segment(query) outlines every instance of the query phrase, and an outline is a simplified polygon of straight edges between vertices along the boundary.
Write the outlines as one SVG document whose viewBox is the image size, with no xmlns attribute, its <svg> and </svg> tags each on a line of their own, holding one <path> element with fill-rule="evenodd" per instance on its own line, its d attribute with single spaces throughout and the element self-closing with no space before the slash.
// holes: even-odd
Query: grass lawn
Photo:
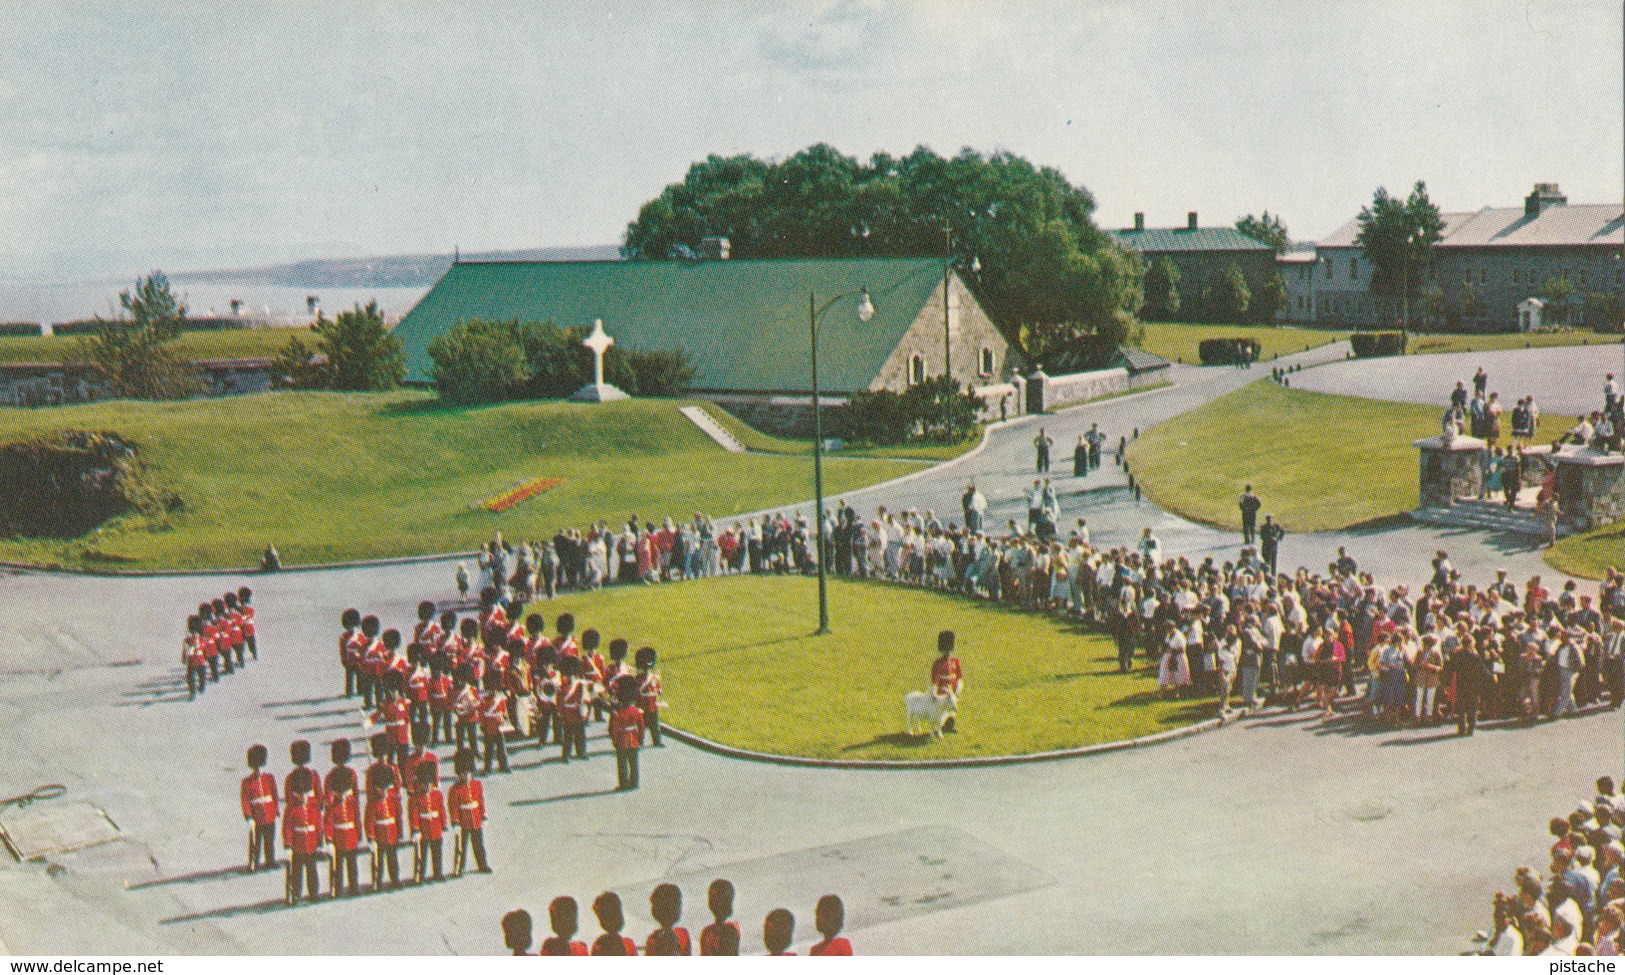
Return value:
<svg viewBox="0 0 1625 975">
<path fill-rule="evenodd" d="M 1607 569 L 1625 567 L 1625 527 L 1617 523 L 1564 539 L 1546 551 L 1545 560 L 1555 568 L 1568 574 L 1590 579 L 1603 579 Z"/>
<path fill-rule="evenodd" d="M 700 511 L 722 517 L 810 498 L 811 463 L 801 458 L 729 454 L 677 412 L 684 401 L 641 399 L 597 406 L 544 400 L 464 409 L 443 408 L 431 393 L 405 391 L 387 394 L 281 393 L 169 403 L 114 402 L 36 409 L 0 408 L 0 442 L 64 428 L 115 432 L 137 444 L 156 484 L 180 494 L 185 509 L 172 514 L 118 519 L 85 538 L 66 541 L 0 539 L 0 559 L 79 567 L 114 564 L 147 569 L 254 566 L 265 543 L 275 542 L 285 564 L 468 550 L 500 529 L 508 538 L 549 536 L 562 526 L 582 527 L 600 518 L 619 525 L 632 511 L 648 520 Z M 916 464 L 832 459 L 825 465 L 826 488 L 832 495 L 915 471 Z M 475 506 L 537 476 L 562 478 L 564 483 L 499 515 Z"/>
<path fill-rule="evenodd" d="M 1456 352 L 1475 352 L 1597 344 L 1619 344 L 1618 337 L 1586 331 L 1567 332 L 1524 335 L 1520 333 L 1476 335 L 1452 334 L 1412 334 L 1408 343 L 1408 354 L 1430 354 Z"/>
<path fill-rule="evenodd" d="M 1346 330 L 1315 329 L 1286 326 L 1205 324 L 1197 323 L 1146 323 L 1145 339 L 1138 347 L 1172 361 L 1200 365 L 1199 346 L 1201 341 L 1214 338 L 1248 338 L 1257 340 L 1261 345 L 1260 362 L 1267 362 L 1282 355 L 1294 353 L 1347 338 L 1350 332 Z"/>
<path fill-rule="evenodd" d="M 275 328 L 188 332 L 182 334 L 172 346 L 178 357 L 188 360 L 249 357 L 271 357 L 283 348 L 295 334 L 305 337 L 308 345 L 312 344 L 309 330 L 304 328 Z M 83 361 L 87 358 L 81 352 L 85 336 L 0 336 L 0 363 L 21 363 Z"/>
<path fill-rule="evenodd" d="M 797 577 L 738 576 L 649 587 L 621 587 L 561 597 L 545 605 L 546 613 L 574 612 L 581 627 L 659 650 L 668 706 L 661 719 L 721 744 L 778 754 L 854 759 L 927 759 L 1031 753 L 1130 738 L 1163 731 L 1214 716 L 1216 701 L 1164 702 L 1157 699 L 1154 673 L 1142 669 L 1128 676 L 1117 675 L 1115 649 L 1110 639 L 1043 616 L 1014 612 L 971 600 L 880 583 L 830 580 L 831 635 L 816 638 L 816 580 Z M 956 733 L 939 740 L 907 737 L 903 694 L 926 689 L 939 628 L 955 629 L 966 678 Z"/>
<path fill-rule="evenodd" d="M 941 461 L 951 460 L 973 449 L 981 442 L 982 430 L 979 426 L 959 444 L 949 445 L 926 444 L 846 447 L 835 453 L 826 453 L 824 457 L 859 457 Z M 812 439 L 784 438 L 765 433 L 751 426 L 719 407 L 708 403 L 705 410 L 749 450 L 767 453 L 810 456 L 812 452 Z"/>
<path fill-rule="evenodd" d="M 1239 531 L 1237 499 L 1250 482 L 1268 511 L 1290 532 L 1333 530 L 1414 509 L 1417 503 L 1418 457 L 1412 441 L 1438 433 L 1440 408 L 1286 389 L 1265 378 L 1151 429 L 1129 447 L 1128 462 L 1147 495 L 1166 509 L 1197 521 Z M 1548 443 L 1574 422 L 1570 417 L 1542 415 L 1536 441 Z"/>
</svg>

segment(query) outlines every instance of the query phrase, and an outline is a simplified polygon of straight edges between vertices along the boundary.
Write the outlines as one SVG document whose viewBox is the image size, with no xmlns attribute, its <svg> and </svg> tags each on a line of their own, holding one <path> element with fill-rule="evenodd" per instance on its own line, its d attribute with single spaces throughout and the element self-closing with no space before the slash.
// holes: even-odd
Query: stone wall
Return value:
<svg viewBox="0 0 1625 975">
<path fill-rule="evenodd" d="M 1625 514 L 1625 455 L 1611 454 L 1586 449 L 1560 453 L 1556 456 L 1558 480 L 1558 501 L 1565 523 L 1579 530 L 1586 530 L 1620 520 Z"/>
<path fill-rule="evenodd" d="M 1123 394 L 1168 381 L 1167 368 L 1154 369 L 1134 372 L 1122 367 L 1056 376 L 1049 376 L 1039 371 L 1028 377 L 1027 394 L 1028 413 L 1047 412 L 1107 396 Z"/>
<path fill-rule="evenodd" d="M 109 392 L 97 378 L 92 368 L 86 364 L 10 363 L 0 365 L 0 405 L 27 407 L 89 402 L 108 398 Z M 270 359 L 236 359 L 194 363 L 209 396 L 222 396 L 264 392 L 271 388 Z"/>
<path fill-rule="evenodd" d="M 1015 352 L 957 275 L 951 275 L 948 295 L 951 327 L 952 375 L 966 388 L 1004 382 L 1018 365 Z M 869 386 L 870 392 L 885 389 L 900 393 L 910 386 L 910 363 L 918 355 L 926 378 L 939 377 L 944 373 L 945 347 L 943 298 L 940 281 L 932 295 Z"/>
<path fill-rule="evenodd" d="M 1441 436 L 1414 441 L 1419 451 L 1419 495 L 1421 508 L 1449 507 L 1458 499 L 1479 497 L 1482 482 L 1481 456 L 1487 445 L 1482 439 L 1458 436 L 1447 442 Z"/>
</svg>

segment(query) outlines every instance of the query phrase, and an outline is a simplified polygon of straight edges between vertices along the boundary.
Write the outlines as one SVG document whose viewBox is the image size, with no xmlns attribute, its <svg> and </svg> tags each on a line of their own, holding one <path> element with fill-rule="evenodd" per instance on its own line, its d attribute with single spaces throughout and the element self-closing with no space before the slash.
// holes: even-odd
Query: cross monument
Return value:
<svg viewBox="0 0 1625 975">
<path fill-rule="evenodd" d="M 628 394 L 616 387 L 604 382 L 603 369 L 603 359 L 609 348 L 614 345 L 614 339 L 605 332 L 602 320 L 595 320 L 593 331 L 581 344 L 594 353 L 594 381 L 572 395 L 571 400 L 586 402 L 607 402 L 629 399 Z"/>
</svg>

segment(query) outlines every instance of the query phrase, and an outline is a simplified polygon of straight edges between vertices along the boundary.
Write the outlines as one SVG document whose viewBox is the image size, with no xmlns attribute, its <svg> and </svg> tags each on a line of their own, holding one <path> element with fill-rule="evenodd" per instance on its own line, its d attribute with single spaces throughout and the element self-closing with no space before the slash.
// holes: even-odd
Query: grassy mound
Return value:
<svg viewBox="0 0 1625 975">
<path fill-rule="evenodd" d="M 114 520 L 88 536 L 62 543 L 0 538 L 0 559 L 78 566 L 114 561 L 140 568 L 253 566 L 266 543 L 276 543 L 285 564 L 467 550 L 500 530 L 509 538 L 550 536 L 561 526 L 583 527 L 601 518 L 619 525 L 633 512 L 645 519 L 689 515 L 698 509 L 718 517 L 799 501 L 811 495 L 811 466 L 803 458 L 730 455 L 678 414 L 679 401 L 641 400 L 601 405 L 531 402 L 462 409 L 443 409 L 429 393 L 402 392 L 390 394 L 285 393 L 170 403 L 111 402 L 34 410 L 0 409 L 0 443 L 69 428 L 113 430 L 138 448 L 154 483 L 180 497 L 185 510 L 156 520 L 140 514 Z M 832 459 L 825 464 L 826 489 L 832 494 L 909 473 L 916 465 Z M 475 506 L 536 477 L 561 478 L 561 485 L 499 514 Z"/>
<path fill-rule="evenodd" d="M 1590 579 L 1603 579 L 1608 569 L 1625 567 L 1625 525 L 1616 523 L 1561 540 L 1553 547 L 1546 551 L 1545 560 L 1555 568 L 1568 574 Z"/>
<path fill-rule="evenodd" d="M 1268 511 L 1291 532 L 1334 530 L 1414 509 L 1418 502 L 1418 457 L 1412 441 L 1437 434 L 1442 408 L 1301 391 L 1282 387 L 1265 379 L 1152 428 L 1129 448 L 1128 463 L 1147 495 L 1164 508 L 1193 520 L 1239 531 L 1238 499 L 1245 485 L 1251 483 Z M 1571 417 L 1542 416 L 1537 441 L 1548 442 L 1574 422 Z"/>
<path fill-rule="evenodd" d="M 831 635 L 811 637 L 817 623 L 816 580 L 801 577 L 743 576 L 651 587 L 621 587 L 560 598 L 542 607 L 549 616 L 568 610 L 609 639 L 619 636 L 659 650 L 668 706 L 662 719 L 715 742 L 769 753 L 839 759 L 933 759 L 1032 753 L 1131 738 L 1179 727 L 1215 715 L 1216 701 L 1164 702 L 1157 700 L 1154 673 L 1118 674 L 1111 639 L 1052 619 L 922 590 L 858 581 L 830 580 Z M 906 736 L 903 694 L 926 689 L 939 628 L 957 631 L 966 684 L 959 712 L 959 732 L 936 740 Z"/>
</svg>

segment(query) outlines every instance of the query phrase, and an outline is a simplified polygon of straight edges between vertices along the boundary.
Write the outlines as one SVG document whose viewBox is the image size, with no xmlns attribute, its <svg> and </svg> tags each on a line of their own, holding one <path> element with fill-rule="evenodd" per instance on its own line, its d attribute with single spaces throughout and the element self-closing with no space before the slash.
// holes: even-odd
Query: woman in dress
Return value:
<svg viewBox="0 0 1625 975">
<path fill-rule="evenodd" d="M 1328 625 L 1321 639 L 1316 659 L 1317 700 L 1325 720 L 1333 715 L 1333 704 L 1343 680 L 1343 670 L 1346 663 L 1346 649 L 1334 625 Z"/>
<path fill-rule="evenodd" d="M 1185 639 L 1176 625 L 1168 623 L 1163 641 L 1163 650 L 1159 667 L 1158 685 L 1164 699 L 1176 696 L 1183 696 L 1190 683 L 1190 675 L 1186 653 Z"/>
</svg>

